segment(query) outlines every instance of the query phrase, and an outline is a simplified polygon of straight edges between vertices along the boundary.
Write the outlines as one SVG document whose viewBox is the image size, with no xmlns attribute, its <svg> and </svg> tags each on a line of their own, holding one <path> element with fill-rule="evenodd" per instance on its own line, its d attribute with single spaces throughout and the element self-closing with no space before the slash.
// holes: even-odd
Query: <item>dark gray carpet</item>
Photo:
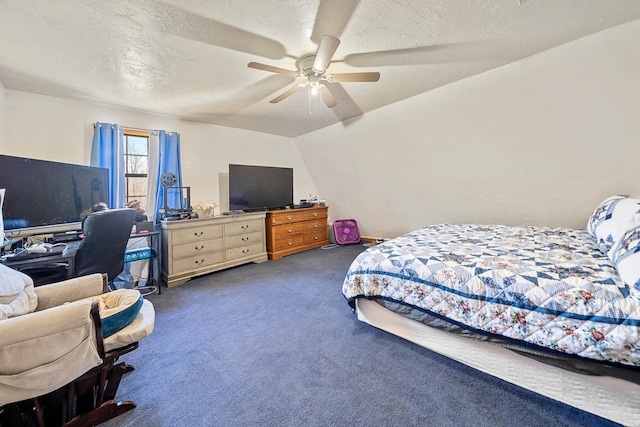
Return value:
<svg viewBox="0 0 640 427">
<path fill-rule="evenodd" d="M 341 294 L 342 281 L 350 263 L 363 248 L 360 244 L 329 249 L 318 249 L 259 264 L 249 264 L 194 279 L 182 286 L 163 290 L 162 295 L 149 295 L 157 311 L 154 334 L 140 342 L 140 348 L 122 358 L 137 369 L 122 380 L 118 399 L 131 399 L 139 405 L 135 410 L 105 424 L 109 426 L 418 426 L 606 426 L 615 424 L 494 378 L 358 321 Z"/>
</svg>

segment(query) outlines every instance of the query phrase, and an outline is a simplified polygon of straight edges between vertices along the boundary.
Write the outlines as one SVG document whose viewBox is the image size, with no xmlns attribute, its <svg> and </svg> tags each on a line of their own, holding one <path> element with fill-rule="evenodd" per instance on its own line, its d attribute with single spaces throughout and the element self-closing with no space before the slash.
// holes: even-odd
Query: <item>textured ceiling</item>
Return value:
<svg viewBox="0 0 640 427">
<path fill-rule="evenodd" d="M 210 123 L 293 137 L 342 121 L 345 126 L 367 112 L 438 87 L 505 64 L 640 17 L 640 0 L 358 0 L 167 0 L 163 1 L 137 0 L 0 0 L 0 81 L 8 89 L 90 101 Z M 303 79 L 246 67 L 252 61 L 295 71 L 296 58 L 315 52 L 324 33 L 342 40 L 326 73 L 380 71 L 378 83 L 327 83 L 339 104 L 330 110 L 306 89 L 274 105 L 268 102 Z"/>
</svg>

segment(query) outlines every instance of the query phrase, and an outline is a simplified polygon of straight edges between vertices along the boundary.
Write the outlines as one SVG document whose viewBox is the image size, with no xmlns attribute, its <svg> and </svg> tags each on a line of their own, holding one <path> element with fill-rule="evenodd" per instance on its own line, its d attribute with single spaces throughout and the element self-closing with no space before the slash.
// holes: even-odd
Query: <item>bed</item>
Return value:
<svg viewBox="0 0 640 427">
<path fill-rule="evenodd" d="M 431 225 L 368 248 L 353 261 L 343 283 L 343 295 L 361 320 L 478 369 L 551 398 L 625 425 L 640 425 L 640 261 L 640 200 L 614 195 L 599 204 L 590 216 L 585 230 L 522 226 L 456 224 Z"/>
</svg>

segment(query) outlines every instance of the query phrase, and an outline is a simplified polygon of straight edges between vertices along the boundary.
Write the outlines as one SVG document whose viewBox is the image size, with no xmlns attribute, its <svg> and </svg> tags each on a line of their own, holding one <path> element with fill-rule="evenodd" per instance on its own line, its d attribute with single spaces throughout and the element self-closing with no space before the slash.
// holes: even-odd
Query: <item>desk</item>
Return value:
<svg viewBox="0 0 640 427">
<path fill-rule="evenodd" d="M 5 258 L 1 262 L 6 266 L 18 271 L 48 266 L 53 264 L 62 263 L 67 264 L 66 275 L 67 279 L 73 278 L 75 270 L 75 255 L 80 245 L 81 241 L 66 242 L 66 246 L 63 251 L 45 254 L 29 255 L 26 257 L 17 256 Z M 149 286 L 157 287 L 159 295 L 161 292 L 161 288 L 159 279 L 160 265 L 160 244 L 159 239 L 160 235 L 160 231 L 151 231 L 147 233 L 132 233 L 130 239 L 143 238 L 148 238 L 151 251 L 148 273 L 147 282 Z"/>
<path fill-rule="evenodd" d="M 6 258 L 2 260 L 2 264 L 15 270 L 20 271 L 37 267 L 41 267 L 58 263 L 62 263 L 67 264 L 67 279 L 73 278 L 75 267 L 75 255 L 79 247 L 80 241 L 74 241 L 66 244 L 66 246 L 62 252 L 55 252 L 48 254 L 39 254 L 38 256 L 28 257 L 15 256 Z"/>
</svg>

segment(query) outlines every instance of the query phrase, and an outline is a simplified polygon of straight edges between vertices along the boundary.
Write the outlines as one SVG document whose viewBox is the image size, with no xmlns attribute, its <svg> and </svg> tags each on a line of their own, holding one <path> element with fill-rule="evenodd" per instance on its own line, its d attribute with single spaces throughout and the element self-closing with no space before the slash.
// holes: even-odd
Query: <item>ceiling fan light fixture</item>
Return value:
<svg viewBox="0 0 640 427">
<path fill-rule="evenodd" d="M 311 94 L 315 96 L 318 95 L 320 87 L 320 84 L 316 81 L 312 82 L 311 81 L 310 86 Z"/>
<path fill-rule="evenodd" d="M 320 96 L 328 108 L 332 108 L 338 104 L 334 96 L 324 82 L 332 83 L 351 82 L 378 82 L 381 73 L 375 72 L 343 73 L 327 74 L 327 69 L 336 50 L 340 43 L 339 38 L 326 34 L 322 39 L 315 54 L 303 55 L 296 60 L 296 71 L 254 62 L 249 62 L 248 67 L 260 70 L 306 79 L 306 81 L 291 88 L 268 102 L 277 103 L 290 96 L 304 87 L 309 86 L 309 91 L 312 96 Z"/>
</svg>

